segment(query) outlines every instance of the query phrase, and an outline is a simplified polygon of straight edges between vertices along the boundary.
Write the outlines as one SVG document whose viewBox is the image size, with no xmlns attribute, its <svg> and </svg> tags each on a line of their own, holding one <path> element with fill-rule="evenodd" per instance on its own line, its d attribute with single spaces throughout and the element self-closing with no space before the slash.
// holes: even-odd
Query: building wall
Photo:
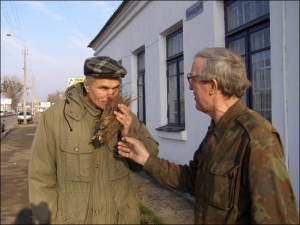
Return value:
<svg viewBox="0 0 300 225">
<path fill-rule="evenodd" d="M 271 48 L 272 100 L 272 118 L 273 124 L 280 134 L 285 148 L 285 157 L 287 165 L 292 181 L 293 186 L 299 202 L 299 2 L 283 1 L 270 1 L 270 18 Z M 298 212 L 299 210 L 299 203 L 298 204 Z"/>
<path fill-rule="evenodd" d="M 145 50 L 145 57 L 146 117 L 146 124 L 154 138 L 159 142 L 160 146 L 159 156 L 180 164 L 187 164 L 192 158 L 195 151 L 204 137 L 210 122 L 210 117 L 196 110 L 193 95 L 188 86 L 188 82 L 185 79 L 185 106 L 186 112 L 185 131 L 174 133 L 162 132 L 154 129 L 167 124 L 167 104 L 166 53 L 166 36 L 183 26 L 184 74 L 190 73 L 193 57 L 197 51 L 209 47 L 225 47 L 224 10 L 223 1 L 205 1 L 203 13 L 186 22 L 185 10 L 198 1 L 132 1 L 123 9 L 122 13 L 104 33 L 94 45 L 95 55 L 107 55 L 117 60 L 122 60 L 122 64 L 126 67 L 128 73 L 122 82 L 126 91 L 137 95 L 137 55 L 141 50 Z M 286 161 L 296 195 L 299 203 L 299 62 L 299 2 L 289 1 L 270 1 L 271 62 L 272 86 L 272 121 L 282 137 L 285 149 Z M 137 111 L 137 100 L 131 104 L 131 109 L 135 114 Z"/>
</svg>

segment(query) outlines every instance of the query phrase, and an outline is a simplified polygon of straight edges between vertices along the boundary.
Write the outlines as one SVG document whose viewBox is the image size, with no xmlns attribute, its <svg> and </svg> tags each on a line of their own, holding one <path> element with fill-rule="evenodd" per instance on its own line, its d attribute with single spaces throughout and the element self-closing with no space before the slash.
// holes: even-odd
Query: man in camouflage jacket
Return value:
<svg viewBox="0 0 300 225">
<path fill-rule="evenodd" d="M 119 137 L 117 132 L 105 142 L 100 143 L 98 133 L 94 131 L 103 126 L 102 120 L 105 115 L 108 99 L 114 99 L 119 96 L 120 80 L 126 73 L 125 67 L 108 57 L 97 56 L 86 59 L 84 66 L 85 81 L 70 86 L 66 91 L 66 99 L 56 103 L 46 110 L 41 116 L 32 146 L 29 164 L 29 194 L 34 220 L 38 224 L 140 224 L 139 200 L 135 194 L 130 178 L 129 169 L 138 171 L 143 168 L 131 160 L 118 156 L 116 148 Z M 123 136 L 129 136 L 139 139 L 154 155 L 158 155 L 158 145 L 148 131 L 146 127 L 128 108 L 124 103 L 119 105 L 120 112 L 115 111 L 116 118 L 122 125 L 119 133 Z M 107 127 L 112 126 L 112 119 Z"/>
<path fill-rule="evenodd" d="M 296 201 L 288 172 L 285 164 L 283 146 L 279 135 L 275 128 L 268 121 L 246 106 L 241 98 L 245 93 L 250 83 L 247 79 L 243 60 L 236 54 L 228 49 L 220 48 L 208 48 L 196 54 L 194 60 L 191 72 L 187 77 L 190 87 L 194 94 L 197 110 L 204 112 L 212 118 L 206 136 L 195 153 L 193 158 L 188 165 L 176 165 L 165 160 L 149 154 L 144 146 L 136 139 L 125 137 L 119 144 L 119 154 L 132 159 L 142 165 L 144 170 L 158 180 L 161 184 L 187 192 L 195 196 L 195 224 L 299 224 L 299 219 L 296 207 Z"/>
</svg>

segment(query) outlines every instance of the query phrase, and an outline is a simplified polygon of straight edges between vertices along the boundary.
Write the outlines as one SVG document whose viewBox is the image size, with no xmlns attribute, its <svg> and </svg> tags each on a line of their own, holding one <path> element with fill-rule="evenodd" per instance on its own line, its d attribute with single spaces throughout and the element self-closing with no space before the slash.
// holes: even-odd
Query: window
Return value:
<svg viewBox="0 0 300 225">
<path fill-rule="evenodd" d="M 271 122 L 271 65 L 271 56 L 270 51 L 271 47 L 270 38 L 269 11 L 269 1 L 225 1 L 225 13 L 226 43 L 226 47 L 233 50 L 243 58 L 245 63 L 248 77 L 252 84 L 243 98 L 249 108 L 251 108 L 259 113 Z"/>
<path fill-rule="evenodd" d="M 183 34 L 182 28 L 167 36 L 167 82 L 168 88 L 167 86 L 168 98 L 168 126 L 180 127 L 185 128 L 185 109 L 184 86 L 184 69 L 183 64 L 184 66 L 183 49 Z"/>
<path fill-rule="evenodd" d="M 138 77 L 137 77 L 138 103 L 138 107 L 137 116 L 141 122 L 142 121 L 145 125 L 146 123 L 145 102 L 145 51 L 143 51 L 139 53 L 137 57 L 137 71 Z"/>
</svg>

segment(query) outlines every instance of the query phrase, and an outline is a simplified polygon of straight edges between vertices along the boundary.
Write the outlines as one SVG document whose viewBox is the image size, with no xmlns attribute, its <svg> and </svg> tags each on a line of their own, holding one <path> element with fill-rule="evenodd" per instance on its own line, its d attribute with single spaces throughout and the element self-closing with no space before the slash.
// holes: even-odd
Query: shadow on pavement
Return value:
<svg viewBox="0 0 300 225">
<path fill-rule="evenodd" d="M 18 213 L 18 214 L 14 223 L 12 224 L 35 224 L 33 220 L 32 214 L 32 210 L 30 208 L 26 208 L 22 210 Z"/>
</svg>

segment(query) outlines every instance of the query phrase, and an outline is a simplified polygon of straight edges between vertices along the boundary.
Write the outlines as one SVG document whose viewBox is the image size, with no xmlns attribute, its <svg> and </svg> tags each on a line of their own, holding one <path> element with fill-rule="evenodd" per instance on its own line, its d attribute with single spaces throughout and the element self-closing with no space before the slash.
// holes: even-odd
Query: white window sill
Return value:
<svg viewBox="0 0 300 225">
<path fill-rule="evenodd" d="M 175 132 L 170 132 L 156 131 L 158 132 L 158 136 L 162 138 L 177 140 L 179 140 L 186 141 L 187 139 L 186 131 L 184 130 L 185 131 Z"/>
</svg>

